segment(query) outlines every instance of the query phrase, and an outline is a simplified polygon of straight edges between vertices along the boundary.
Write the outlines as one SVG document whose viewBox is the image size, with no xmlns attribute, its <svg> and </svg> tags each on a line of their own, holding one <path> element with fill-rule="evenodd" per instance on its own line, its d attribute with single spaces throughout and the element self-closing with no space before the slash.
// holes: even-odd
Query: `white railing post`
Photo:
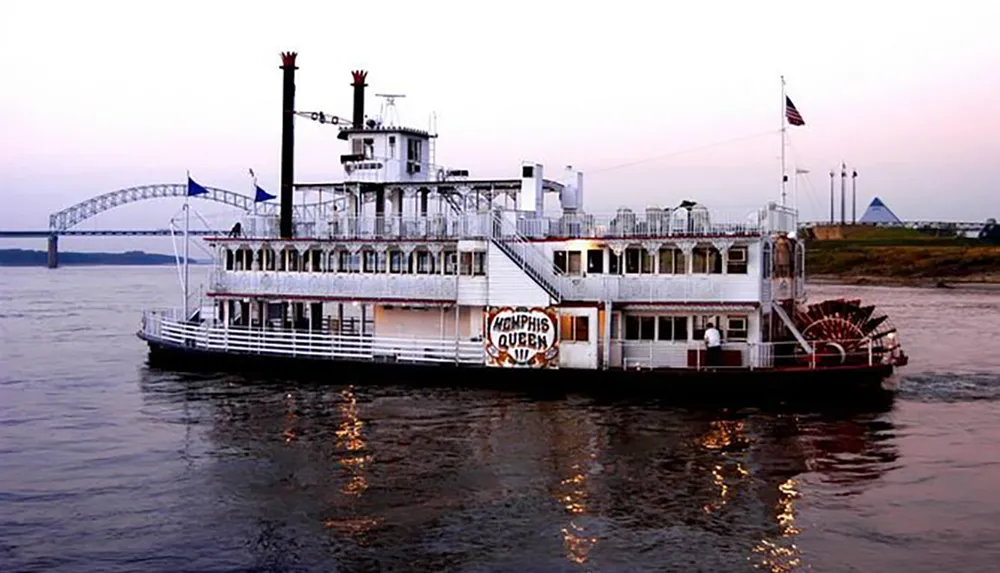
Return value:
<svg viewBox="0 0 1000 573">
<path fill-rule="evenodd" d="M 873 342 L 871 338 L 868 338 L 868 362 L 869 366 L 873 366 Z"/>
</svg>

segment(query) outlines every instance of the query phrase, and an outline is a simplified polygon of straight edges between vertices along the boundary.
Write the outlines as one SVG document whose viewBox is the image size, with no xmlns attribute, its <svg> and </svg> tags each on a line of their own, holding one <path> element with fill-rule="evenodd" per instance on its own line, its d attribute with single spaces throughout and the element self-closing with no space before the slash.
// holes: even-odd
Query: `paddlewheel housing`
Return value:
<svg viewBox="0 0 1000 573">
<path fill-rule="evenodd" d="M 906 359 L 900 348 L 897 329 L 892 325 L 887 315 L 878 310 L 874 305 L 862 305 L 861 300 L 834 299 L 797 307 L 793 320 L 802 335 L 814 348 L 814 357 L 800 347 L 796 348 L 799 362 L 826 366 L 894 363 L 902 366 Z"/>
</svg>

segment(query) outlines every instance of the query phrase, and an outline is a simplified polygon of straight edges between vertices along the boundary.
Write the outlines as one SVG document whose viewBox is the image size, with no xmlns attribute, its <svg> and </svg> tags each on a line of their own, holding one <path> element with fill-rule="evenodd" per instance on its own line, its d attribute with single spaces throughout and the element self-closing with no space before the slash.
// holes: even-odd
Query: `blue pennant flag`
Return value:
<svg viewBox="0 0 1000 573">
<path fill-rule="evenodd" d="M 260 187 L 256 186 L 255 202 L 261 202 L 270 200 L 276 198 L 276 196 L 269 193 L 264 190 Z"/>
<path fill-rule="evenodd" d="M 209 193 L 207 189 L 193 180 L 190 176 L 188 176 L 187 193 L 188 196 L 195 196 Z"/>
</svg>

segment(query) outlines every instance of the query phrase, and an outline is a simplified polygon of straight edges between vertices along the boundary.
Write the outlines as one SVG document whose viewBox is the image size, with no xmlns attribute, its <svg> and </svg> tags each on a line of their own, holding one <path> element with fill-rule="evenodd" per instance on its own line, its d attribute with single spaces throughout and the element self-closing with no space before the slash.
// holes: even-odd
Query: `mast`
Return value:
<svg viewBox="0 0 1000 573">
<path fill-rule="evenodd" d="M 190 187 L 190 174 L 188 170 L 187 174 L 188 186 L 185 195 L 185 202 L 183 208 L 185 214 L 184 237 L 183 295 L 183 319 L 186 323 L 189 317 L 188 313 L 189 283 L 189 231 L 190 211 L 189 207 Z"/>
<path fill-rule="evenodd" d="M 787 181 L 786 166 L 786 151 L 787 111 L 785 88 L 785 80 L 783 75 L 781 75 L 781 125 L 780 129 L 781 135 L 781 205 L 785 207 L 786 201 L 786 185 Z"/>
</svg>

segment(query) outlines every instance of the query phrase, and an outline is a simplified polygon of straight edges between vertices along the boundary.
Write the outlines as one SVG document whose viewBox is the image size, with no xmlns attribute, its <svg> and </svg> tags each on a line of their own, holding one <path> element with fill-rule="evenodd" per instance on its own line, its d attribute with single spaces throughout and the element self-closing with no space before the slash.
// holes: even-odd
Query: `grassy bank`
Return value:
<svg viewBox="0 0 1000 573">
<path fill-rule="evenodd" d="M 810 278 L 824 279 L 857 284 L 892 284 L 921 285 L 943 283 L 1000 283 L 1000 246 L 988 245 L 973 239 L 929 236 L 911 229 L 885 229 L 863 228 L 845 230 L 842 239 L 826 240 L 810 240 L 807 244 L 806 269 Z"/>
</svg>

